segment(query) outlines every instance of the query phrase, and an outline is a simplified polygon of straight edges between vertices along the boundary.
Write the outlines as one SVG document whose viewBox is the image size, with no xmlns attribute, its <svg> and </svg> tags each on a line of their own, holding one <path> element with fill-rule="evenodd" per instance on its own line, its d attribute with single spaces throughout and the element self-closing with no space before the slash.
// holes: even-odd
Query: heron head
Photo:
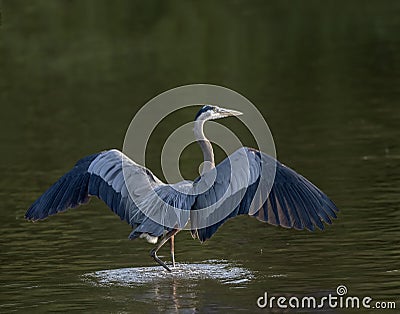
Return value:
<svg viewBox="0 0 400 314">
<path fill-rule="evenodd" d="M 244 113 L 234 110 L 228 109 L 217 107 L 219 106 L 204 105 L 199 111 L 195 117 L 195 121 L 199 121 L 202 120 L 204 121 L 218 119 L 227 117 L 232 116 L 238 116 L 243 114 Z"/>
</svg>

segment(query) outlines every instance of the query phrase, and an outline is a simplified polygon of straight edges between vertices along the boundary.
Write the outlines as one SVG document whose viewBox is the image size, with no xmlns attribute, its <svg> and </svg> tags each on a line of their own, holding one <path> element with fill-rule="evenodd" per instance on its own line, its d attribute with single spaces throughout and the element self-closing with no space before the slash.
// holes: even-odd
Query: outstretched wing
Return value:
<svg viewBox="0 0 400 314">
<path fill-rule="evenodd" d="M 135 204 L 130 196 L 126 182 L 136 182 L 135 186 L 139 188 L 133 193 L 140 194 L 140 182 L 144 181 L 154 187 L 163 185 L 164 184 L 147 169 L 137 164 L 131 160 L 120 151 L 113 149 L 89 156 L 78 161 L 74 167 L 54 184 L 40 197 L 33 203 L 26 213 L 25 217 L 30 220 L 40 220 L 55 214 L 88 202 L 90 196 L 96 196 L 105 202 L 121 219 L 126 221 L 133 226 L 139 225 L 145 217 Z"/>
<path fill-rule="evenodd" d="M 143 232 L 155 237 L 163 236 L 164 231 L 168 231 L 176 227 L 180 229 L 184 227 L 189 219 L 190 209 L 194 202 L 195 195 L 189 195 L 181 191 L 190 190 L 192 186 L 192 181 L 183 181 L 174 185 L 168 185 L 163 183 L 146 168 L 137 164 L 121 152 L 115 149 L 88 156 L 82 159 L 67 173 L 63 176 L 32 204 L 25 216 L 29 220 L 36 221 L 88 202 L 90 196 L 96 196 L 105 202 L 112 211 L 135 228 L 129 236 L 130 240 L 139 237 Z"/>
<path fill-rule="evenodd" d="M 314 230 L 316 225 L 319 229 L 324 229 L 324 222 L 331 225 L 331 218 L 336 218 L 337 207 L 322 191 L 305 178 L 270 156 L 254 149 L 246 148 L 241 148 L 228 157 L 215 168 L 216 177 L 212 186 L 197 197 L 191 212 L 192 228 L 192 235 L 203 242 L 212 236 L 227 219 L 243 214 L 247 214 L 270 224 L 289 228 Z M 203 208 L 212 208 L 205 218 Z M 224 202 L 219 202 L 222 198 Z"/>
</svg>

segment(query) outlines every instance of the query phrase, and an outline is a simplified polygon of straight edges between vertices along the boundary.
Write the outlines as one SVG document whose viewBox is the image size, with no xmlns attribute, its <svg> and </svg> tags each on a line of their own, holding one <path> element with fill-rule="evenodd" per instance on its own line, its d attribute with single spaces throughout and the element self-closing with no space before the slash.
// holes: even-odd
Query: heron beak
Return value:
<svg viewBox="0 0 400 314">
<path fill-rule="evenodd" d="M 219 108 L 219 109 L 218 113 L 222 116 L 220 117 L 238 116 L 243 114 L 242 112 L 234 110 L 229 109 Z"/>
</svg>

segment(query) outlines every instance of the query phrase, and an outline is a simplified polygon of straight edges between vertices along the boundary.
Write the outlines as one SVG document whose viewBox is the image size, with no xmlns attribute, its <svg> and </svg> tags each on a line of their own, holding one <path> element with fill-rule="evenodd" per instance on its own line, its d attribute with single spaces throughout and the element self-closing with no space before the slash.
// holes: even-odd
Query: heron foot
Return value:
<svg viewBox="0 0 400 314">
<path fill-rule="evenodd" d="M 168 272 L 171 272 L 171 270 L 166 264 L 166 263 L 161 260 L 157 255 L 157 251 L 156 249 L 152 249 L 150 252 L 150 256 L 159 264 L 165 268 Z"/>
</svg>

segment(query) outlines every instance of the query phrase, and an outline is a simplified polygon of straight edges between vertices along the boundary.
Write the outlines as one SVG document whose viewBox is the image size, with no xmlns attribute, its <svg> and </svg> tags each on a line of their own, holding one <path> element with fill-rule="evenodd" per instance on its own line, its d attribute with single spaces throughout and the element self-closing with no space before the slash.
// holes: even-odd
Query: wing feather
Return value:
<svg viewBox="0 0 400 314">
<path fill-rule="evenodd" d="M 324 222 L 328 224 L 332 222 L 332 218 L 336 218 L 337 207 L 325 194 L 309 181 L 291 169 L 282 164 L 271 156 L 250 148 L 241 148 L 216 166 L 217 180 L 208 190 L 198 196 L 191 211 L 197 213 L 200 209 L 208 207 L 214 202 L 214 193 L 220 200 L 222 191 L 228 191 L 229 195 L 223 204 L 214 208 L 203 221 L 207 221 L 210 225 L 200 226 L 192 223 L 192 234 L 198 237 L 202 242 L 211 237 L 226 220 L 241 214 L 247 214 L 267 223 L 288 228 L 294 228 L 299 230 L 306 229 L 314 231 L 316 227 L 324 230 Z M 247 189 L 243 192 L 243 181 L 247 183 Z M 236 167 L 231 166 L 231 160 L 235 161 Z M 241 200 L 237 203 L 237 196 L 242 196 Z M 226 208 L 225 204 L 232 205 L 230 209 Z M 215 212 L 224 212 L 218 216 Z M 198 217 L 193 222 L 201 221 Z M 201 181 L 198 178 L 195 182 Z M 196 218 L 196 214 L 191 215 Z"/>
<path fill-rule="evenodd" d="M 138 209 L 130 197 L 124 180 L 123 165 L 126 173 L 131 177 L 148 176 L 150 175 L 149 180 L 154 184 L 154 176 L 149 172 L 137 171 L 137 168 L 143 168 L 136 164 L 118 150 L 110 150 L 86 157 L 77 162 L 75 166 L 55 183 L 40 197 L 31 205 L 26 214 L 26 218 L 32 220 L 39 220 L 74 207 L 87 202 L 90 196 L 96 196 L 103 201 L 122 219 L 134 225 L 144 218 L 139 214 L 135 215 Z M 134 216 L 137 220 L 130 220 Z"/>
<path fill-rule="evenodd" d="M 136 228 L 131 234 L 129 238 L 137 238 L 143 231 L 153 236 L 161 236 L 165 230 L 170 230 L 169 226 L 163 225 L 161 220 L 157 222 L 148 217 L 140 210 L 135 202 L 139 200 L 154 199 L 177 208 L 177 215 L 169 218 L 181 228 L 186 224 L 189 216 L 189 211 L 194 201 L 195 196 L 189 196 L 174 189 L 164 184 L 147 169 L 135 163 L 118 150 L 111 150 L 85 157 L 77 162 L 75 166 L 55 183 L 31 205 L 25 216 L 30 220 L 40 220 L 87 202 L 90 196 L 95 196 L 104 201 L 109 208 L 122 219 Z M 164 209 L 156 207 L 151 209 L 155 212 L 160 212 Z M 190 185 L 190 182 L 181 182 L 182 185 Z M 155 190 L 150 196 L 145 193 Z M 155 205 L 150 202 L 146 206 Z"/>
</svg>

